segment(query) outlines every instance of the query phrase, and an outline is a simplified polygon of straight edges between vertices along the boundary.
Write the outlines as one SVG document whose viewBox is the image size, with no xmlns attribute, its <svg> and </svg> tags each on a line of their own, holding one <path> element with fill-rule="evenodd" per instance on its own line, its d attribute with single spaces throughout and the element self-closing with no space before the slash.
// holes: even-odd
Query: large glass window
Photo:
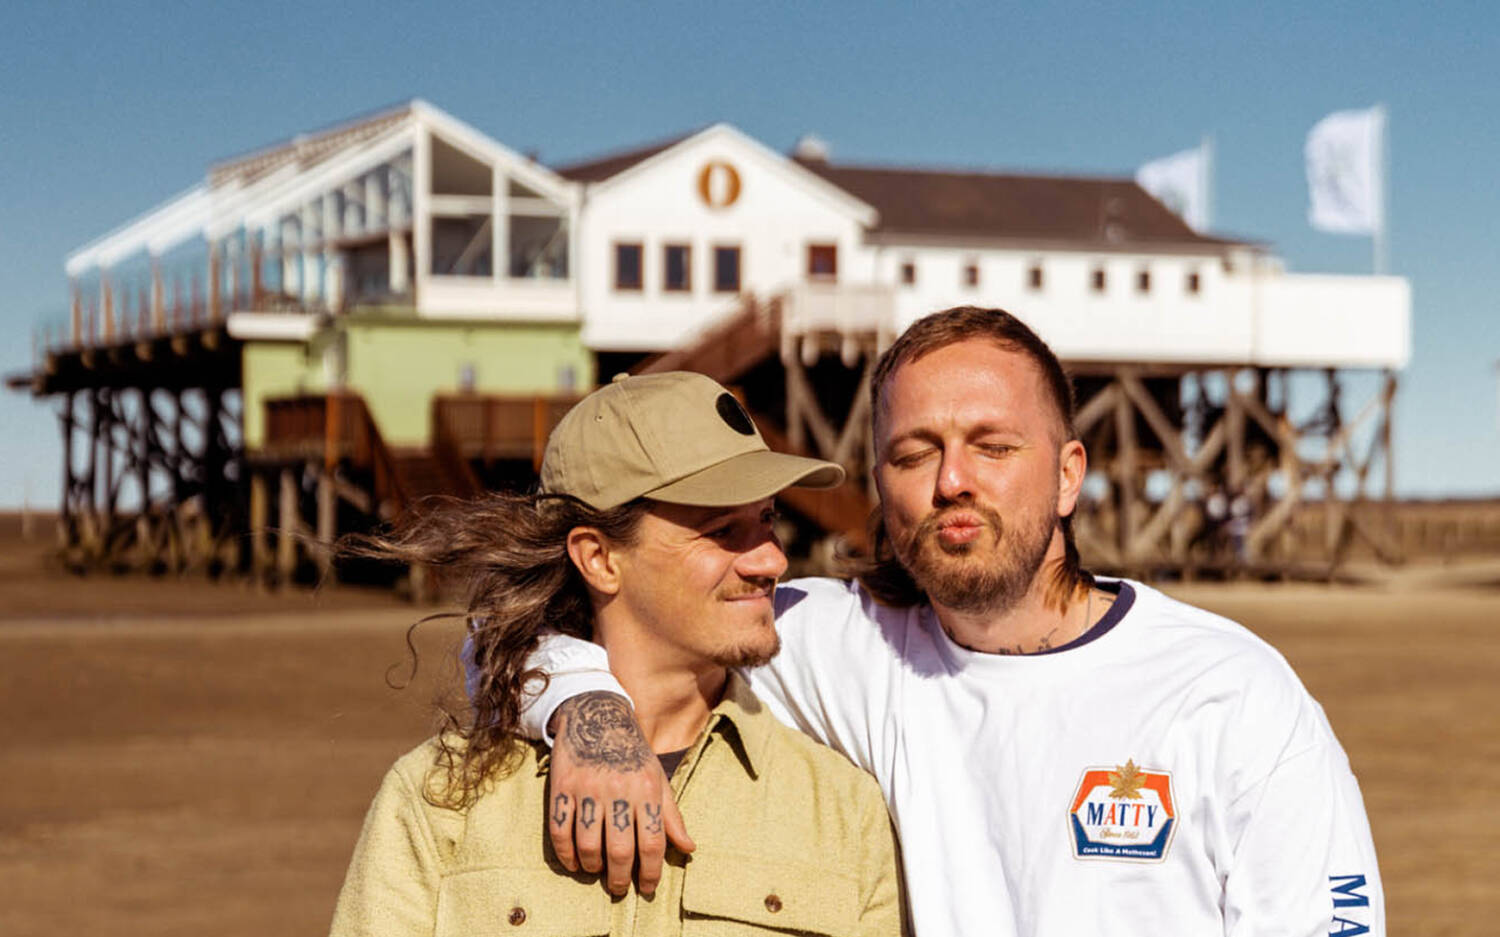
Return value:
<svg viewBox="0 0 1500 937">
<path fill-rule="evenodd" d="M 490 216 L 471 215 L 452 217 L 436 216 L 432 217 L 432 273 L 438 275 L 477 276 L 491 276 L 493 272 L 491 222 Z"/>
<path fill-rule="evenodd" d="M 509 276 L 516 278 L 549 279 L 564 279 L 568 277 L 569 240 L 567 222 L 563 217 L 551 217 L 512 215 L 509 221 Z"/>
</svg>

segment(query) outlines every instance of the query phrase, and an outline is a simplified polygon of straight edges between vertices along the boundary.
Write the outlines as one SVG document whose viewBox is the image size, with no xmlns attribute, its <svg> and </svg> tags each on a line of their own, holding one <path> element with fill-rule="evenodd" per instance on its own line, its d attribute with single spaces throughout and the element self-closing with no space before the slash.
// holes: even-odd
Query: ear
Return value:
<svg viewBox="0 0 1500 937">
<path fill-rule="evenodd" d="M 589 527 L 576 527 L 569 531 L 566 541 L 568 556 L 590 589 L 609 596 L 617 594 L 620 588 L 619 553 L 611 548 L 609 541 L 597 529 Z"/>
<path fill-rule="evenodd" d="M 1069 440 L 1063 444 L 1059 451 L 1059 486 L 1057 506 L 1058 517 L 1065 517 L 1071 515 L 1075 509 L 1087 470 L 1087 458 L 1085 446 L 1078 440 Z"/>
</svg>

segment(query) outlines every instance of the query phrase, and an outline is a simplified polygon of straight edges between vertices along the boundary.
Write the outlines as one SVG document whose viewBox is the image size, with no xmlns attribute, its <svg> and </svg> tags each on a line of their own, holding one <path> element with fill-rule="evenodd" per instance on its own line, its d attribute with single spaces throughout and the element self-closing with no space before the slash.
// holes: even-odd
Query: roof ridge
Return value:
<svg viewBox="0 0 1500 937">
<path fill-rule="evenodd" d="M 820 166 L 836 171 L 841 170 L 955 176 L 975 176 L 988 178 L 1049 179 L 1068 181 L 1122 183 L 1135 183 L 1134 177 L 1126 175 L 1088 174 L 1051 171 L 1014 170 L 984 167 L 958 167 L 870 162 L 850 163 L 811 159 L 789 156 L 798 164 L 815 171 Z"/>
<path fill-rule="evenodd" d="M 207 174 L 210 180 L 224 177 L 297 148 L 334 138 L 340 134 L 408 115 L 414 111 L 422 99 L 414 97 L 398 103 L 377 108 L 305 131 L 297 133 L 273 143 L 242 152 L 210 163 Z"/>
</svg>

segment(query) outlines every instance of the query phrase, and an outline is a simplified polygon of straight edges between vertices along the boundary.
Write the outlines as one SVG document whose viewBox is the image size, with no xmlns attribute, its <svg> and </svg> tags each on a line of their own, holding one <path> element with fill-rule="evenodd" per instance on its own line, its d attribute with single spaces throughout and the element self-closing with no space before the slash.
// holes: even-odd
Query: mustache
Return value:
<svg viewBox="0 0 1500 937">
<path fill-rule="evenodd" d="M 912 543 L 934 538 L 942 526 L 953 516 L 960 513 L 976 514 L 990 528 L 993 538 L 998 541 L 1004 526 L 1000 514 L 989 506 L 975 502 L 957 504 L 936 510 L 925 516 L 912 533 L 911 538 Z"/>
<path fill-rule="evenodd" d="M 770 578 L 755 578 L 746 580 L 739 584 L 725 587 L 716 594 L 716 598 L 723 600 L 731 600 L 764 595 L 768 597 L 774 594 L 775 580 Z"/>
</svg>

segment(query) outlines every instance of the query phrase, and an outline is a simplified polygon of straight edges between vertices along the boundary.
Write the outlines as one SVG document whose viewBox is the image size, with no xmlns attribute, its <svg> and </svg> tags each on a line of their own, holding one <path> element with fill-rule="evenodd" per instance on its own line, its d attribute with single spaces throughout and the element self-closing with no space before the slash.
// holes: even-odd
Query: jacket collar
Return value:
<svg viewBox="0 0 1500 937">
<path fill-rule="evenodd" d="M 730 669 L 722 698 L 712 711 L 706 732 L 720 734 L 733 744 L 747 772 L 754 778 L 764 769 L 771 737 L 779 725 L 763 703 L 751 690 L 747 682 L 737 671 Z"/>
</svg>

